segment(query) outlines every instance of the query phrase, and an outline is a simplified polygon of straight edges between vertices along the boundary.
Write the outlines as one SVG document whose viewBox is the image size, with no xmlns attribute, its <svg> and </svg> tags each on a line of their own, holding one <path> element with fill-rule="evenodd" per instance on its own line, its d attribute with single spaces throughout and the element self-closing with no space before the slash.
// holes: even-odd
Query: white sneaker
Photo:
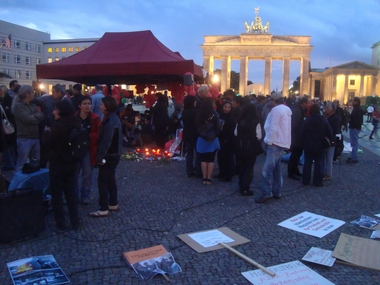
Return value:
<svg viewBox="0 0 380 285">
<path fill-rule="evenodd" d="M 92 212 L 89 214 L 93 217 L 104 217 L 108 216 L 109 211 L 108 210 L 104 211 L 98 210 L 94 212 Z"/>
<path fill-rule="evenodd" d="M 108 206 L 110 211 L 117 211 L 119 209 L 118 206 L 119 205 L 112 206 L 110 205 Z"/>
</svg>

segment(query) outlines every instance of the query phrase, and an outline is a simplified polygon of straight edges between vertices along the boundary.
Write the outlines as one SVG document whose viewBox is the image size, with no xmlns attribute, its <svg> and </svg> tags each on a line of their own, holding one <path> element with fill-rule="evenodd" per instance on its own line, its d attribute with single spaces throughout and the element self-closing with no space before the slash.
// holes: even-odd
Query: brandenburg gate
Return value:
<svg viewBox="0 0 380 285">
<path fill-rule="evenodd" d="M 221 70 L 221 91 L 223 92 L 230 88 L 231 60 L 240 60 L 240 70 L 239 93 L 246 96 L 246 91 L 248 76 L 248 60 L 264 60 L 264 95 L 270 94 L 271 88 L 272 60 L 282 60 L 282 92 L 284 96 L 288 96 L 290 75 L 290 60 L 300 60 L 300 94 L 308 94 L 310 89 L 309 84 L 309 73 L 310 53 L 313 47 L 310 44 L 310 36 L 275 36 L 269 33 L 269 22 L 263 25 L 261 19 L 258 15 L 259 8 L 255 8 L 256 19 L 250 25 L 245 21 L 245 33 L 235 36 L 204 36 L 205 42 L 202 46 L 204 63 L 203 68 L 212 76 L 214 69 L 214 60 L 221 59 L 222 63 Z"/>
</svg>

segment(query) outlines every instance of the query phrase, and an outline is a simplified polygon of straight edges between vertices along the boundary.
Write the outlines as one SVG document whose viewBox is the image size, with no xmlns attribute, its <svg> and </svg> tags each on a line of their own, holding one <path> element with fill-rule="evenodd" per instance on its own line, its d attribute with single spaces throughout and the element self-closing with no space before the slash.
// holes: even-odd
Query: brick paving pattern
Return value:
<svg viewBox="0 0 380 285">
<path fill-rule="evenodd" d="M 215 180 L 212 186 L 204 186 L 199 178 L 185 178 L 185 161 L 175 161 L 168 163 L 122 161 L 117 170 L 120 210 L 112 213 L 106 218 L 92 218 L 88 214 L 97 208 L 97 189 L 95 184 L 90 205 L 86 206 L 78 205 L 81 218 L 81 226 L 79 230 L 55 231 L 52 212 L 46 215 L 47 230 L 39 237 L 8 244 L 0 244 L 0 284 L 12 284 L 6 265 L 7 262 L 31 256 L 52 254 L 73 284 L 105 285 L 110 284 L 168 284 L 160 275 L 148 281 L 142 280 L 127 264 L 122 256 L 123 252 L 149 247 L 160 244 L 164 245 L 173 255 L 184 272 L 170 276 L 172 284 L 250 284 L 240 272 L 257 269 L 225 249 L 198 254 L 176 236 L 181 234 L 222 227 L 227 227 L 252 241 L 234 248 L 263 265 L 270 266 L 301 259 L 311 247 L 318 247 L 329 250 L 333 250 L 341 233 L 369 238 L 372 231 L 350 225 L 350 221 L 357 219 L 361 214 L 371 216 L 380 212 L 379 198 L 379 157 L 364 149 L 364 154 L 359 154 L 359 163 L 354 165 L 343 162 L 334 165 L 332 180 L 324 182 L 324 187 L 303 186 L 300 182 L 288 179 L 286 175 L 286 164 L 282 164 L 284 179 L 283 198 L 279 200 L 270 200 L 264 205 L 254 203 L 254 198 L 260 195 L 261 170 L 264 156 L 259 157 L 255 167 L 255 175 L 251 189 L 256 193 L 253 197 L 241 197 L 237 190 L 237 176 L 232 182 L 224 183 Z M 322 238 L 318 238 L 277 226 L 277 224 L 303 211 L 307 211 L 347 222 L 343 226 Z M 335 284 L 380 284 L 380 274 L 374 271 L 336 264 L 331 268 L 305 262 L 303 263 Z M 349 156 L 345 153 L 341 161 Z"/>
</svg>

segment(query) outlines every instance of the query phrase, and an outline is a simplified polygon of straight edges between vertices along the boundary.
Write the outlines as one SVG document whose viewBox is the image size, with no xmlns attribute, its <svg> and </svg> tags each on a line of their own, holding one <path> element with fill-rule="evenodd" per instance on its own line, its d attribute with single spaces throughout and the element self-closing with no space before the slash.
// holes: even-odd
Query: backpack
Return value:
<svg viewBox="0 0 380 285">
<path fill-rule="evenodd" d="M 241 121 L 237 125 L 236 129 L 237 133 L 236 132 L 235 147 L 235 155 L 241 157 L 245 157 L 252 158 L 257 156 L 263 153 L 263 150 L 260 142 L 256 136 L 256 131 L 258 124 L 258 122 L 248 124 L 247 122 Z"/>
<path fill-rule="evenodd" d="M 69 150 L 71 154 L 71 158 L 81 159 L 85 158 L 89 150 L 90 141 L 89 139 L 89 135 L 85 128 L 80 127 L 82 128 L 75 128 L 71 130 L 69 138 Z"/>
</svg>

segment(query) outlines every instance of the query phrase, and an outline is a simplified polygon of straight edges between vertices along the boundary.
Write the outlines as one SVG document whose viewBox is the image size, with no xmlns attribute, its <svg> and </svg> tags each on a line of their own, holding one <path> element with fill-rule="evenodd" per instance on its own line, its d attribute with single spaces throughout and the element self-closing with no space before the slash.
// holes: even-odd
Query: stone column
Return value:
<svg viewBox="0 0 380 285">
<path fill-rule="evenodd" d="M 271 82 L 272 64 L 272 58 L 270 57 L 265 57 L 265 64 L 264 69 L 265 67 L 264 76 L 264 96 L 270 94 L 271 92 Z"/>
<path fill-rule="evenodd" d="M 240 69 L 239 88 L 239 92 L 242 96 L 247 95 L 246 93 L 246 89 L 248 77 L 248 57 L 244 56 L 246 57 L 240 57 Z"/>
<path fill-rule="evenodd" d="M 341 104 L 345 104 L 348 100 L 348 84 L 349 84 L 348 80 L 348 76 L 346 73 L 345 76 L 344 88 L 343 97 L 343 102 L 341 102 Z"/>
<path fill-rule="evenodd" d="M 203 68 L 206 72 L 210 74 L 210 57 L 208 56 L 204 56 L 203 59 Z"/>
<path fill-rule="evenodd" d="M 311 81 L 311 89 L 310 98 L 312 98 L 312 100 L 315 96 L 315 83 L 316 79 L 314 78 L 312 78 Z"/>
<path fill-rule="evenodd" d="M 377 80 L 376 76 L 371 76 L 371 94 L 368 95 L 373 96 L 376 92 L 376 80 Z"/>
<path fill-rule="evenodd" d="M 360 77 L 360 81 L 359 92 L 358 96 L 361 97 L 361 96 L 365 96 L 364 91 L 364 82 L 365 78 L 363 74 L 361 74 Z"/>
<path fill-rule="evenodd" d="M 290 70 L 290 59 L 288 56 L 287 58 L 283 58 L 282 79 L 282 95 L 288 97 L 289 93 L 289 88 Z"/>
<path fill-rule="evenodd" d="M 222 56 L 222 61 L 221 80 L 221 92 L 223 92 L 230 88 L 230 81 L 231 63 L 231 57 L 229 56 L 225 56 L 223 58 Z"/>
<path fill-rule="evenodd" d="M 301 63 L 300 70 L 300 95 L 303 95 L 308 93 L 307 89 L 309 85 L 309 80 L 308 76 L 309 72 L 309 58 L 301 58 L 301 60 L 300 65 Z"/>
</svg>

